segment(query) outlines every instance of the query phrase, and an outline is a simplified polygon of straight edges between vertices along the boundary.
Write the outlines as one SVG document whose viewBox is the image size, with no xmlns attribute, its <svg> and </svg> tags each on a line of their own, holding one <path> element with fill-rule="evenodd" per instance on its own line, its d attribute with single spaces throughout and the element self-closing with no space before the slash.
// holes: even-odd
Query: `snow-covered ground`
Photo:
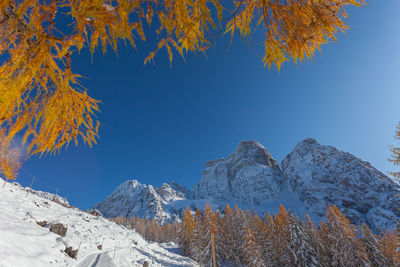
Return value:
<svg viewBox="0 0 400 267">
<path fill-rule="evenodd" d="M 31 267 L 60 266 L 93 267 L 116 266 L 120 267 L 127 266 L 142 266 L 146 260 L 150 266 L 198 266 L 195 262 L 188 258 L 181 256 L 175 244 L 171 243 L 163 244 L 145 241 L 141 236 L 134 231 L 125 228 L 103 218 L 90 215 L 75 208 L 68 208 L 35 194 L 27 195 L 25 189 L 18 184 L 7 183 L 4 188 L 0 186 L 0 267 L 8 267 L 15 266 L 22 267 L 27 266 Z M 68 227 L 66 236 L 62 237 L 49 231 L 49 224 L 62 223 Z M 70 258 L 64 251 L 66 247 L 79 248 L 77 260 Z M 48 225 L 44 227 L 39 226 L 36 222 L 46 221 Z M 96 247 L 103 243 L 102 251 Z M 0 184 L 4 183 L 0 180 Z"/>
</svg>

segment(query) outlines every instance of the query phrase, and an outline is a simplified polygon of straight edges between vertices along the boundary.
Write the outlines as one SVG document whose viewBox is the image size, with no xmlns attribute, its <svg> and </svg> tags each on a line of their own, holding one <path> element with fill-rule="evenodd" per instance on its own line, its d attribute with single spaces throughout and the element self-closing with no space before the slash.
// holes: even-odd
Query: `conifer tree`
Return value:
<svg viewBox="0 0 400 267">
<path fill-rule="evenodd" d="M 192 240 L 190 244 L 190 257 L 196 261 L 200 262 L 201 261 L 202 251 L 202 240 L 204 231 L 202 215 L 201 211 L 197 208 L 194 219 L 194 227 L 193 231 Z"/>
<path fill-rule="evenodd" d="M 257 213 L 254 213 L 254 214 L 250 223 L 251 227 L 252 228 L 255 235 L 256 242 L 259 244 L 261 253 L 263 260 L 264 264 L 267 266 L 272 266 L 272 248 L 273 238 L 270 234 L 270 229 L 271 225 L 269 226 L 259 217 Z M 267 222 L 269 221 L 267 216 Z"/>
<path fill-rule="evenodd" d="M 218 224 L 218 230 L 216 242 L 217 246 L 222 251 L 217 254 L 220 254 L 223 262 L 232 263 L 236 262 L 240 262 L 240 255 L 238 255 L 239 248 L 238 247 L 239 244 L 236 241 L 236 236 L 233 229 L 234 223 L 234 218 L 233 211 L 228 204 L 227 204 L 224 210 L 224 216 L 219 220 L 217 220 Z"/>
<path fill-rule="evenodd" d="M 193 234 L 195 223 L 189 207 L 188 206 L 182 216 L 182 221 L 180 224 L 178 232 L 178 243 L 183 250 L 184 255 L 189 256 L 190 254 L 190 243 L 192 242 L 193 238 Z"/>
<path fill-rule="evenodd" d="M 389 262 L 389 266 L 400 266 L 400 260 L 399 241 L 400 241 L 398 237 L 395 232 L 386 231 L 385 233 L 379 236 L 378 241 L 378 245 L 380 249 L 386 258 Z"/>
<path fill-rule="evenodd" d="M 290 266 L 292 261 L 291 258 L 291 254 L 288 248 L 290 235 L 289 234 L 290 221 L 288 213 L 284 206 L 280 205 L 278 214 L 276 214 L 274 220 L 270 222 L 272 225 L 272 235 L 274 239 L 272 250 L 273 250 L 273 258 L 272 258 L 274 266 Z"/>
<path fill-rule="evenodd" d="M 321 232 L 323 236 L 322 238 L 327 244 L 329 248 L 330 259 L 329 266 L 362 266 L 366 264 L 365 253 L 357 238 L 358 234 L 354 225 L 351 225 L 349 221 L 340 211 L 335 205 L 328 206 L 326 215 L 327 219 L 326 224 L 321 222 Z"/>
<path fill-rule="evenodd" d="M 223 243 L 223 237 L 225 233 L 224 217 L 222 217 L 219 211 L 215 211 L 215 222 L 214 235 L 216 263 L 219 266 L 223 264 L 225 259 L 224 255 L 226 252 L 225 250 L 226 244 Z"/>
<path fill-rule="evenodd" d="M 22 154 L 20 149 L 16 146 L 11 147 L 8 141 L 4 130 L 0 129 L 0 177 L 3 176 L 5 181 L 10 180 L 15 180 L 22 165 Z"/>
<path fill-rule="evenodd" d="M 249 39 L 256 27 L 264 33 L 264 65 L 270 67 L 274 65 L 279 69 L 284 62 L 290 60 L 298 62 L 310 57 L 326 43 L 330 40 L 336 40 L 337 33 L 346 31 L 348 27 L 344 20 L 347 16 L 345 6 L 362 6 L 365 0 L 285 0 L 256 1 L 252 0 L 234 1 L 232 10 L 223 7 L 224 2 L 217 0 L 194 1 L 188 0 L 175 1 L 139 0 L 135 1 L 119 0 L 1 0 L 0 5 L 0 56 L 2 60 L 0 66 L 0 128 L 6 130 L 7 141 L 11 142 L 18 132 L 22 132 L 28 149 L 28 156 L 46 153 L 55 153 L 72 142 L 78 143 L 78 139 L 91 146 L 97 142 L 100 124 L 95 117 L 99 102 L 89 96 L 79 80 L 80 76 L 72 71 L 72 59 L 87 47 L 92 54 L 101 46 L 104 54 L 110 45 L 117 53 L 119 41 L 127 41 L 135 48 L 138 39 L 144 41 L 153 33 L 158 39 L 153 51 L 144 59 L 145 63 L 154 61 L 155 55 L 164 48 L 172 62 L 174 51 L 183 58 L 187 52 L 204 53 L 211 46 L 216 27 L 221 24 L 221 31 L 233 35 L 238 32 L 243 39 Z M 146 30 L 145 24 L 154 26 Z M 215 13 L 211 7 L 215 6 Z"/>
<path fill-rule="evenodd" d="M 201 260 L 200 262 L 206 266 L 212 266 L 212 250 L 211 229 L 215 227 L 215 219 L 213 211 L 211 209 L 210 205 L 207 203 L 204 211 L 202 228 L 201 243 Z"/>
<path fill-rule="evenodd" d="M 246 266 L 250 266 L 259 267 L 266 266 L 263 260 L 260 247 L 256 240 L 256 239 L 255 235 L 250 226 L 251 225 L 247 225 L 245 228 L 243 237 L 244 243 L 242 248 L 242 252 L 243 264 Z"/>
<path fill-rule="evenodd" d="M 400 165 L 400 147 L 397 145 L 393 145 L 390 149 L 391 153 L 391 157 L 388 160 L 396 167 Z M 395 132 L 394 138 L 398 141 L 400 141 L 400 121 Z M 399 180 L 400 178 L 400 171 L 393 171 L 395 172 L 390 172 L 390 173 L 395 179 Z"/>
<path fill-rule="evenodd" d="M 369 260 L 370 265 L 374 267 L 387 266 L 392 266 L 385 256 L 382 251 L 379 247 L 378 243 L 374 235 L 366 225 L 364 224 L 361 228 L 362 237 L 362 241 L 366 249 L 366 253 Z"/>
<path fill-rule="evenodd" d="M 290 213 L 290 222 L 289 235 L 290 233 L 289 242 L 289 248 L 292 254 L 292 266 L 297 266 L 322 267 L 322 264 L 319 262 L 316 250 L 314 249 L 313 244 L 310 239 L 306 231 L 303 221 L 299 218 Z"/>
</svg>

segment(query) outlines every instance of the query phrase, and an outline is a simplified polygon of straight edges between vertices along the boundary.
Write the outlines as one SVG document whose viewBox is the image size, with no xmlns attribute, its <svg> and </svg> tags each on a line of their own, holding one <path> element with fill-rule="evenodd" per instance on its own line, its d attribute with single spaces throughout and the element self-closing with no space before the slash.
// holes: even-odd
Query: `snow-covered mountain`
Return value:
<svg viewBox="0 0 400 267">
<path fill-rule="evenodd" d="M 171 184 L 165 183 L 160 188 L 155 188 L 151 185 L 140 184 L 137 180 L 128 180 L 116 188 L 114 192 L 103 201 L 95 205 L 94 208 L 100 211 L 105 217 L 114 217 L 121 216 L 130 217 L 134 216 L 149 219 L 155 218 L 162 223 L 169 221 L 174 221 L 178 218 L 181 211 L 174 210 L 174 207 L 167 207 L 171 203 L 177 203 L 182 202 L 187 203 L 186 199 L 191 196 L 191 192 L 183 186 L 175 182 Z"/>
<path fill-rule="evenodd" d="M 235 151 L 226 158 L 207 162 L 199 183 L 195 185 L 192 191 L 177 183 L 165 184 L 158 188 L 141 184 L 135 180 L 128 181 L 122 184 L 109 196 L 102 202 L 94 206 L 106 216 L 132 216 L 150 218 L 155 218 L 161 222 L 178 219 L 186 207 L 203 209 L 207 202 L 215 209 L 223 209 L 225 204 L 236 205 L 242 208 L 275 213 L 280 204 L 302 216 L 308 213 L 313 219 L 318 220 L 323 218 L 327 205 L 331 203 L 337 205 L 355 224 L 366 223 L 374 230 L 390 228 L 394 226 L 396 219 L 400 219 L 400 213 L 398 209 L 400 205 L 400 187 L 389 178 L 367 163 L 348 153 L 340 151 L 333 147 L 320 145 L 313 139 L 305 139 L 297 144 L 293 151 L 285 157 L 280 166 L 267 150 L 262 145 L 255 141 L 243 141 L 239 143 Z"/>
<path fill-rule="evenodd" d="M 178 254 L 177 246 L 172 243 L 161 244 L 153 242 L 147 242 L 137 233 L 104 218 L 91 215 L 78 209 L 59 204 L 48 199 L 49 195 L 34 191 L 27 196 L 26 189 L 15 183 L 7 183 L 5 187 L 0 187 L 0 267 L 44 267 L 48 266 L 103 267 L 114 267 L 143 266 L 146 261 L 148 266 L 198 266 L 195 262 Z M 66 227 L 66 233 L 59 235 L 49 230 L 59 222 Z M 70 258 L 65 251 L 69 246 L 70 252 L 78 249 L 77 254 L 77 259 Z M 97 246 L 102 245 L 101 250 Z"/>
<path fill-rule="evenodd" d="M 385 229 L 394 226 L 395 221 L 400 218 L 400 208 L 399 186 L 388 177 L 374 168 L 370 163 L 361 160 L 351 154 L 338 150 L 331 146 L 325 146 L 318 144 L 316 140 L 310 138 L 299 143 L 291 153 L 286 156 L 282 163 L 282 172 L 284 180 L 288 182 L 290 188 L 304 205 L 309 212 L 320 216 L 324 216 L 327 205 L 332 203 L 339 207 L 353 223 L 359 224 L 365 223 L 375 230 L 379 228 Z"/>
<path fill-rule="evenodd" d="M 278 164 L 264 147 L 256 141 L 244 141 L 239 144 L 234 152 L 225 159 L 220 159 L 206 162 L 200 183 L 195 185 L 193 190 L 195 199 L 210 198 L 219 202 L 230 202 L 233 200 L 241 204 L 252 205 L 258 205 L 264 201 L 278 198 L 281 194 L 285 187 L 284 181 L 282 180 L 281 171 Z"/>
</svg>

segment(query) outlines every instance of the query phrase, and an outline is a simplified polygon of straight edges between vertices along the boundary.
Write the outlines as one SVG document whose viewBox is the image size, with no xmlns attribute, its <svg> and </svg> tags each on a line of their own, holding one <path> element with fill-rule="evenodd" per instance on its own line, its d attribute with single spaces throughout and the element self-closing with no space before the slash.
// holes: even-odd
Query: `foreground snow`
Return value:
<svg viewBox="0 0 400 267">
<path fill-rule="evenodd" d="M 80 267 L 87 266 L 96 267 L 107 266 L 142 266 L 146 260 L 151 266 L 198 266 L 195 262 L 178 254 L 178 249 L 174 243 L 162 244 L 145 241 L 139 234 L 100 217 L 93 216 L 74 208 L 67 208 L 38 195 L 30 194 L 26 197 L 26 190 L 19 185 L 8 183 L 4 188 L 0 187 L 0 266 L 38 267 L 51 266 L 73 266 Z M 62 223 L 68 227 L 66 236 L 62 237 L 49 231 L 48 226 L 42 227 L 35 222 L 45 221 L 49 224 L 56 223 Z M 77 260 L 71 258 L 64 253 L 65 248 L 70 246 L 74 249 L 79 248 Z M 102 251 L 96 247 L 103 243 Z"/>
</svg>

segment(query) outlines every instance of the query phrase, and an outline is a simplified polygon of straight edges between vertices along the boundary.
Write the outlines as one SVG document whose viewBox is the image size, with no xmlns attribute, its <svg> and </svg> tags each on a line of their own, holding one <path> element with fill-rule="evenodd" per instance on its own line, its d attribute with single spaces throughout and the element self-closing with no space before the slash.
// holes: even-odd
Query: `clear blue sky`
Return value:
<svg viewBox="0 0 400 267">
<path fill-rule="evenodd" d="M 400 15 L 400 0 L 369 0 L 367 8 L 349 8 L 351 30 L 339 36 L 339 44 L 334 43 L 323 45 L 322 54 L 317 54 L 312 62 L 300 64 L 286 63 L 280 73 L 263 68 L 261 59 L 262 47 L 254 49 L 236 40 L 228 47 L 229 37 L 221 38 L 208 53 L 208 57 L 188 55 L 185 62 L 176 55 L 171 69 L 165 52 L 160 53 L 156 60 L 156 65 L 143 66 L 143 60 L 154 45 L 152 41 L 140 44 L 137 52 L 130 47 L 120 46 L 118 59 L 111 51 L 105 56 L 97 52 L 92 63 L 88 54 L 73 58 L 73 69 L 89 79 L 82 81 L 89 90 L 90 95 L 103 101 L 99 118 L 103 124 L 100 132 L 101 138 L 98 145 L 91 149 L 82 145 L 78 147 L 71 146 L 59 155 L 31 159 L 24 164 L 23 169 L 40 179 L 33 187 L 52 192 L 58 186 L 60 194 L 68 198 L 71 204 L 83 208 L 88 208 L 105 198 L 114 188 L 127 179 L 137 179 L 144 183 L 159 186 L 162 182 L 175 180 L 189 187 L 199 182 L 205 161 L 226 156 L 233 151 L 240 140 L 257 140 L 264 145 L 279 162 L 292 150 L 297 142 L 307 137 L 314 137 L 322 144 L 332 145 L 370 162 L 383 173 L 390 169 L 388 148 L 394 141 L 393 136 L 396 125 L 400 118 Z M 24 185 L 29 185 L 31 177 L 23 170 L 18 181 Z"/>
</svg>

